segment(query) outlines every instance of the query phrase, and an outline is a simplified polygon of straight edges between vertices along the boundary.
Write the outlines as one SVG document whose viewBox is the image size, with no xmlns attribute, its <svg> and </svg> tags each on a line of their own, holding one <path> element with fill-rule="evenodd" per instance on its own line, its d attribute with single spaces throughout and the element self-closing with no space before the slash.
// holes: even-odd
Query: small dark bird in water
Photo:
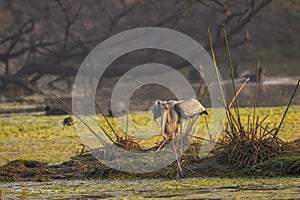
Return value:
<svg viewBox="0 0 300 200">
<path fill-rule="evenodd" d="M 51 108 L 50 106 L 46 106 L 45 109 L 45 113 L 47 116 L 56 115 L 64 115 L 68 114 L 67 112 L 61 109 L 55 108 Z"/>
<path fill-rule="evenodd" d="M 63 126 L 68 125 L 69 125 L 69 126 L 74 124 L 74 121 L 72 117 L 69 117 L 65 118 L 63 122 Z"/>
</svg>

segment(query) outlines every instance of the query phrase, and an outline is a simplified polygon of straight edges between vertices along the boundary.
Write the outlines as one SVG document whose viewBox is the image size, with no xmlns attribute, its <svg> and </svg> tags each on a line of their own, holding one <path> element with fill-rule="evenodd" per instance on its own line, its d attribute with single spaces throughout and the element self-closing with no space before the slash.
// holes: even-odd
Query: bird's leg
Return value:
<svg viewBox="0 0 300 200">
<path fill-rule="evenodd" d="M 183 130 L 184 122 L 185 121 L 181 120 L 180 125 L 180 155 L 183 155 Z"/>
<path fill-rule="evenodd" d="M 164 139 L 167 140 L 168 137 L 165 132 L 167 131 L 165 130 L 166 128 L 167 115 L 166 117 L 167 113 L 164 109 L 164 112 L 162 113 L 161 122 L 161 133 Z"/>
<path fill-rule="evenodd" d="M 166 142 L 169 138 L 166 134 L 163 134 L 163 138 Z"/>
<path fill-rule="evenodd" d="M 161 130 L 161 134 L 164 140 L 166 140 L 170 137 L 165 133 L 165 128 L 164 126 Z"/>
<path fill-rule="evenodd" d="M 183 133 L 185 132 L 183 132 L 184 126 L 184 122 L 185 121 L 181 120 L 180 125 L 180 132 Z"/>
</svg>

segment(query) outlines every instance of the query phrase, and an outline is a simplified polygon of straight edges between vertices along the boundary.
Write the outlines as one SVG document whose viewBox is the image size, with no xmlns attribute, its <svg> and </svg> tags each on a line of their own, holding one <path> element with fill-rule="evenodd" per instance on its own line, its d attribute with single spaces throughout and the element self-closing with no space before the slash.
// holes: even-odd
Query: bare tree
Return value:
<svg viewBox="0 0 300 200">
<path fill-rule="evenodd" d="M 135 0 L 106 0 L 102 1 L 92 0 L 83 1 L 61 0 L 49 0 L 41 1 L 25 0 L 21 2 L 13 0 L 4 0 L 1 2 L 3 9 L 3 13 L 12 19 L 6 21 L 6 28 L 0 32 L 0 87 L 10 84 L 17 85 L 31 92 L 36 92 L 38 82 L 43 78 L 49 76 L 53 77 L 45 83 L 54 89 L 60 89 L 54 85 L 60 81 L 71 81 L 76 74 L 79 65 L 88 53 L 96 44 L 121 31 L 143 26 L 157 26 L 170 28 L 181 31 L 195 38 L 208 46 L 206 30 L 207 26 L 215 26 L 214 43 L 216 47 L 224 45 L 223 37 L 221 33 L 220 24 L 226 25 L 232 47 L 244 44 L 250 36 L 246 31 L 242 34 L 246 27 L 263 8 L 270 4 L 272 0 L 238 0 L 234 1 L 226 0 L 172 0 L 168 1 L 148 0 L 143 1 Z M 118 76 L 129 68 L 125 66 L 113 71 L 111 76 Z M 173 66 L 177 68 L 185 67 L 184 62 L 174 61 Z M 147 51 L 144 56 L 150 59 L 154 55 L 152 51 Z M 212 18 L 208 20 L 198 20 L 208 15 Z"/>
<path fill-rule="evenodd" d="M 215 35 L 214 44 L 217 47 L 224 44 L 224 39 L 220 25 L 225 25 L 228 29 L 228 38 L 232 38 L 236 35 L 240 33 L 246 26 L 248 24 L 252 21 L 254 17 L 261 9 L 265 7 L 273 1 L 271 0 L 261 0 L 263 1 L 251 0 L 246 1 L 240 0 L 233 1 L 227 0 L 213 0 L 209 1 L 205 0 L 197 0 L 197 2 L 209 8 L 221 16 L 221 20 L 219 22 L 217 27 L 217 31 Z M 230 46 L 236 46 L 244 44 L 250 37 L 249 33 L 246 30 L 243 37 L 236 41 Z"/>
</svg>

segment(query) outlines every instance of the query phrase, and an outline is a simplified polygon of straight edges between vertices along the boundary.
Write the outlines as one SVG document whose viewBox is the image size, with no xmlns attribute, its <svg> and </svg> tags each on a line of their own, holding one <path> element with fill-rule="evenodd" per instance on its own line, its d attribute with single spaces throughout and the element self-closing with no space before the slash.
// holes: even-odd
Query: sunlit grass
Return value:
<svg viewBox="0 0 300 200">
<path fill-rule="evenodd" d="M 13 102 L 9 102 L 11 103 L 0 104 L 0 109 L 3 110 L 19 109 L 27 109 L 36 108 L 36 105 L 32 104 L 25 103 Z"/>
<path fill-rule="evenodd" d="M 43 161 L 49 163 L 58 163 L 69 160 L 73 156 L 77 155 L 81 148 L 80 144 L 83 143 L 79 137 L 75 126 L 69 126 L 63 127 L 62 123 L 65 116 L 44 116 L 43 113 L 36 113 L 32 114 L 0 115 L 0 166 L 17 159 L 25 159 Z M 161 140 L 159 120 L 154 124 L 151 114 L 147 112 L 134 112 L 130 119 L 128 128 L 129 136 L 134 137 L 144 149 L 155 145 Z M 292 141 L 300 138 L 300 106 L 291 106 L 283 124 L 282 128 L 279 133 L 279 137 L 286 141 Z M 267 115 L 269 116 L 264 123 L 269 125 L 269 127 L 274 127 L 279 123 L 285 108 L 283 105 L 282 107 L 275 107 L 257 108 L 257 115 L 261 119 Z M 110 120 L 117 132 L 124 135 L 126 128 L 126 116 L 114 120 Z M 196 135 L 203 136 L 208 131 L 203 117 L 199 118 Z M 251 115 L 253 108 L 240 108 L 242 121 L 248 121 L 248 114 Z M 100 116 L 98 120 L 114 139 L 113 131 L 109 131 L 109 127 Z M 209 124 L 211 119 L 209 115 L 207 118 Z M 74 121 L 78 124 L 78 118 Z M 101 136 L 105 137 L 103 133 Z"/>
<path fill-rule="evenodd" d="M 27 159 L 43 161 L 53 163 L 64 161 L 75 155 L 78 150 L 80 142 L 79 138 L 77 135 L 75 127 L 70 126 L 63 128 L 62 122 L 65 116 L 51 116 L 51 117 L 40 115 L 33 116 L 23 115 L 15 115 L 13 116 L 1 117 L 0 127 L 1 131 L 0 138 L 0 155 L 1 159 L 0 164 L 2 165 L 10 161 L 18 159 Z"/>
</svg>

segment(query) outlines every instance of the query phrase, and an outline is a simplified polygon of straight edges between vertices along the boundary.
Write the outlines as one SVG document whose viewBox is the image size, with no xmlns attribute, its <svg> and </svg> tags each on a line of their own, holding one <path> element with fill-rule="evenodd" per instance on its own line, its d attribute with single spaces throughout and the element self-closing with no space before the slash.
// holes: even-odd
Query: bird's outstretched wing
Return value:
<svg viewBox="0 0 300 200">
<path fill-rule="evenodd" d="M 161 117 L 161 113 L 160 108 L 156 105 L 153 104 L 151 107 L 151 110 L 153 114 L 154 121 L 156 121 L 157 118 Z"/>
<path fill-rule="evenodd" d="M 153 115 L 154 121 L 156 121 L 156 119 L 162 116 L 164 112 L 164 107 L 163 109 L 162 105 L 167 103 L 172 109 L 176 103 L 181 102 L 181 101 L 172 100 L 166 101 L 160 100 L 156 100 L 153 104 L 150 109 L 152 111 Z"/>
<path fill-rule="evenodd" d="M 192 98 L 194 99 L 192 99 L 181 101 L 174 105 L 174 109 L 175 109 L 177 113 L 181 114 L 181 116 L 185 119 L 192 118 L 196 116 L 196 115 L 207 114 L 207 112 L 204 106 L 202 106 L 200 102 L 196 99 Z"/>
</svg>

